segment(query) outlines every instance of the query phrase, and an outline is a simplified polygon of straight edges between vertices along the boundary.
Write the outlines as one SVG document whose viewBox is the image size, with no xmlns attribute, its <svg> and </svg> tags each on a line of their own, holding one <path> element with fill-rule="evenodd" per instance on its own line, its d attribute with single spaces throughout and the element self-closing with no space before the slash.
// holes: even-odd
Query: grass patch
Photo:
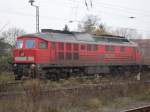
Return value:
<svg viewBox="0 0 150 112">
<path fill-rule="evenodd" d="M 53 88 L 58 88 L 74 86 L 82 84 L 91 84 L 98 83 L 99 79 L 88 80 L 76 79 L 71 78 L 68 80 L 61 80 L 57 82 L 52 81 L 34 80 L 28 80 L 23 83 L 22 87 L 25 94 L 24 96 L 19 96 L 15 98 L 11 99 L 7 98 L 4 100 L 0 100 L 0 112 L 9 112 L 9 110 L 13 110 L 15 112 L 46 112 L 102 112 L 103 108 L 121 108 L 131 104 L 131 103 L 141 101 L 146 101 L 150 100 L 150 86 L 145 84 L 141 82 L 134 84 L 128 84 L 128 83 L 113 85 L 109 84 L 103 87 L 96 87 L 82 88 L 69 91 L 62 90 L 57 92 L 52 92 L 47 94 L 43 94 L 42 91 L 43 89 L 46 90 Z M 12 79 L 10 78 L 10 80 L 14 80 Z"/>
<path fill-rule="evenodd" d="M 93 98 L 86 100 L 83 105 L 84 106 L 89 109 L 97 109 L 102 107 L 103 105 L 102 106 L 102 101 L 100 99 L 96 98 Z"/>
<path fill-rule="evenodd" d="M 1 73 L 0 76 L 0 82 L 3 82 L 14 81 L 15 79 L 14 75 L 11 73 L 3 72 L 5 73 Z"/>
</svg>

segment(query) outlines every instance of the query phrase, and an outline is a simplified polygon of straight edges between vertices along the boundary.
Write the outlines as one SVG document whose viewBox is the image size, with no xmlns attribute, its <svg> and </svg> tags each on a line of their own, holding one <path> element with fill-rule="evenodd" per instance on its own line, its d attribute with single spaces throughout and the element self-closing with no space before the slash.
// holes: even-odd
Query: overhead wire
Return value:
<svg viewBox="0 0 150 112">
<path fill-rule="evenodd" d="M 135 14 L 135 13 L 138 13 L 137 11 L 136 12 L 132 12 L 133 10 L 126 10 L 127 8 L 124 7 L 122 8 L 122 7 L 117 7 L 115 6 L 115 7 L 112 7 L 111 5 L 109 5 L 102 2 L 101 4 L 100 2 L 95 2 L 95 4 L 94 7 L 93 7 L 93 5 L 94 4 L 92 0 L 89 1 L 91 2 L 91 6 L 92 6 L 92 8 L 97 8 L 98 9 L 99 7 L 96 7 L 98 3 L 98 5 L 101 5 L 101 7 L 106 8 L 107 10 L 110 10 L 111 9 L 111 12 L 112 10 L 117 10 L 117 14 L 119 12 L 124 14 L 125 11 L 125 14 L 130 15 L 131 14 L 132 15 L 133 13 Z M 70 3 L 68 2 L 69 5 L 74 5 L 74 1 L 73 1 L 72 2 L 70 1 Z M 87 5 L 88 3 L 87 3 L 87 0 L 85 0 L 85 4 L 86 4 L 86 6 L 89 6 Z M 147 16 L 144 15 L 144 17 L 148 17 L 149 16 L 150 17 L 150 15 L 147 15 Z M 116 12 L 115 13 L 113 13 L 113 16 Z M 78 2 L 80 2 L 79 0 Z M 87 7 L 89 9 L 89 7 Z M 118 10 L 118 9 L 120 9 Z M 68 0 L 69 1 L 69 0 Z M 77 2 L 77 1 L 76 1 Z M 67 2 L 66 2 L 67 3 Z M 122 10 L 121 10 L 122 9 Z M 134 9 L 135 10 L 135 9 Z M 120 11 L 121 10 L 121 11 Z M 131 14 L 132 13 L 132 14 Z"/>
<path fill-rule="evenodd" d="M 90 0 L 91 8 L 93 7 L 93 0 Z"/>
<path fill-rule="evenodd" d="M 89 10 L 87 1 L 85 0 L 85 5 L 87 9 L 88 10 Z"/>
<path fill-rule="evenodd" d="M 106 5 L 99 4 L 101 5 L 99 6 L 106 8 L 107 10 L 111 9 L 112 10 L 116 10 L 116 11 L 126 15 L 133 16 L 135 17 L 138 13 L 138 17 L 141 16 L 139 17 L 146 18 L 150 18 L 150 15 L 147 14 L 146 16 L 144 13 L 140 13 L 126 10 L 125 9 L 121 9 L 117 7 L 113 7 Z M 116 12 L 115 11 L 115 13 L 116 13 Z M 135 16 L 135 14 L 136 14 L 136 15 Z"/>
<path fill-rule="evenodd" d="M 121 19 L 129 19 L 132 20 L 128 17 L 130 17 L 130 15 L 127 15 L 131 13 L 125 14 L 127 13 L 119 12 L 118 13 L 118 9 L 114 9 L 114 7 L 109 7 L 107 5 L 107 7 L 103 5 L 103 8 L 106 8 L 110 11 L 103 10 L 103 12 L 109 13 L 110 13 L 109 11 L 113 12 L 113 16 L 115 15 L 116 16 L 120 17 L 121 16 L 125 18 L 118 18 Z M 142 24 L 146 23 L 150 24 L 150 21 L 141 19 L 140 17 L 136 17 L 135 19 L 137 19 L 134 21 L 138 21 L 142 23 Z M 96 11 L 97 13 L 102 12 L 100 9 L 97 9 Z M 97 8 L 95 8 L 97 3 L 95 3 L 94 8 L 95 9 Z M 109 9 L 111 8 L 111 10 Z M 93 12 L 95 12 L 94 10 Z M 115 12 L 115 10 L 116 10 L 116 11 Z M 125 11 L 126 11 L 126 10 L 125 9 Z M 133 13 L 133 12 L 132 11 L 132 13 Z M 105 14 L 105 16 L 106 16 L 106 15 Z M 111 14 L 112 14 L 112 13 L 111 13 Z"/>
<path fill-rule="evenodd" d="M 149 13 L 147 13 L 147 15 L 143 12 L 139 10 L 136 10 L 136 9 L 130 9 L 125 7 L 114 6 L 115 5 L 107 4 L 107 3 L 103 3 L 103 2 L 95 2 L 93 3 L 92 1 L 92 4 L 96 3 L 95 4 L 94 7 L 93 7 L 93 5 L 92 5 L 92 8 L 95 8 L 97 5 L 100 5 L 102 6 L 108 8 L 109 11 L 109 8 L 113 9 L 113 10 L 117 10 L 118 12 L 122 12 L 123 13 L 123 12 L 126 12 L 126 13 L 131 14 L 132 13 L 132 14 L 139 14 L 142 13 L 142 15 L 144 15 L 146 17 L 149 16 L 150 17 Z M 73 3 L 72 3 L 73 4 Z M 118 9 L 119 9 L 119 10 Z M 123 12 L 122 12 L 123 11 Z"/>
<path fill-rule="evenodd" d="M 113 11 L 113 15 L 111 15 L 111 18 L 113 16 L 114 18 L 114 12 L 115 14 L 115 18 L 116 16 L 120 18 L 118 19 L 130 19 L 131 21 L 130 15 L 127 15 L 126 13 L 126 15 L 122 13 L 111 10 L 103 10 L 103 11 L 99 9 L 96 9 L 95 13 L 99 14 L 98 13 L 100 12 L 101 13 L 105 12 L 106 13 L 112 14 Z M 139 17 L 140 18 L 136 17 L 135 16 L 134 20 L 146 23 L 149 23 L 150 25 L 150 21 L 148 20 L 144 20 Z M 106 15 L 104 16 L 109 16 L 110 17 L 110 15 Z M 119 17 L 124 17 L 122 18 Z M 103 8 L 105 8 L 104 6 Z"/>
<path fill-rule="evenodd" d="M 138 13 L 142 12 L 140 13 L 145 13 L 146 14 L 147 12 L 148 16 L 150 11 L 148 11 L 142 10 L 142 11 L 138 9 L 130 8 L 132 7 L 120 6 L 118 5 L 113 3 L 112 5 L 112 3 L 108 3 L 100 1 L 96 1 L 95 3 L 97 4 L 97 3 L 106 5 L 115 7 L 116 8 L 124 9 L 130 11 Z"/>
<path fill-rule="evenodd" d="M 10 16 L 10 14 L 15 15 L 26 16 L 35 17 L 35 15 L 33 15 L 30 13 L 31 14 L 27 13 L 15 11 L 12 11 L 0 10 L 1 13 L 9 14 Z M 48 16 L 43 15 L 39 16 L 45 19 L 52 19 L 60 21 L 67 21 L 67 19 L 65 19 L 54 17 L 50 16 L 52 17 Z"/>
<path fill-rule="evenodd" d="M 132 14 L 130 15 L 135 14 L 140 14 L 140 11 L 144 17 L 150 17 L 149 13 L 146 14 L 148 15 L 143 15 L 146 13 L 142 13 L 144 12 L 136 9 L 132 9 L 131 7 L 131 9 L 127 7 L 120 7 L 120 6 L 108 3 L 106 3 L 98 1 L 95 2 L 95 0 L 93 3 L 93 0 L 90 0 L 91 8 L 92 8 L 96 8 L 97 4 L 102 6 L 103 7 L 108 9 L 109 11 L 109 9 L 113 10 L 117 10 L 117 12 L 125 13 L 124 12 L 127 14 Z M 65 2 L 66 5 L 68 3 L 70 5 L 74 5 L 74 1 L 66 0 L 70 2 Z M 88 6 L 87 0 L 83 0 L 86 2 L 84 3 L 87 8 L 89 9 L 89 4 Z M 93 6 L 94 2 L 95 3 L 94 7 Z M 78 2 L 80 2 L 79 0 Z"/>
<path fill-rule="evenodd" d="M 90 6 L 93 10 L 94 8 L 94 11 L 98 13 L 101 12 L 102 12 L 102 10 L 98 8 L 100 7 L 96 6 L 99 5 L 104 8 L 107 8 L 108 10 L 107 12 L 106 10 L 104 11 L 103 9 L 103 12 L 111 13 L 108 11 L 110 11 L 114 12 L 113 15 L 115 15 L 119 17 L 121 16 L 124 17 L 128 17 L 128 14 L 139 14 L 139 13 L 136 9 L 132 9 L 132 10 L 129 8 L 124 7 L 117 5 L 106 3 L 101 2 L 97 1 L 96 2 L 94 1 L 93 3 L 93 0 L 90 0 Z M 1 11 L 0 9 L 0 12 L 11 14 L 19 15 L 28 16 L 34 17 L 34 15 L 27 13 L 12 11 L 11 12 L 5 11 Z M 68 19 L 64 19 L 55 17 L 45 16 L 41 15 L 40 17 L 44 18 L 45 19 L 53 19 L 59 21 L 68 21 Z M 146 11 L 140 11 L 140 13 L 146 17 L 150 17 L 150 15 L 146 14 Z M 85 0 L 85 4 L 89 10 L 89 5 L 87 1 L 88 0 Z M 65 3 L 66 5 L 66 3 L 70 5 L 70 4 L 74 5 L 74 2 L 73 4 L 74 0 L 73 2 L 70 1 Z M 141 20 L 145 23 L 149 23 L 146 21 L 145 21 Z M 139 18 L 137 18 L 135 19 L 139 21 Z M 78 11 L 75 12 L 78 13 Z M 75 1 L 78 2 L 80 1 Z M 76 10 L 78 10 L 77 8 Z M 115 11 L 116 10 L 118 11 Z M 147 15 L 144 15 L 145 14 Z"/>
<path fill-rule="evenodd" d="M 150 31 L 149 30 L 141 29 L 138 28 L 138 30 L 141 30 L 146 32 L 149 33 Z M 139 18 L 138 18 L 138 21 L 145 22 L 145 23 L 150 23 L 150 21 L 148 22 L 148 21 L 139 20 Z M 126 17 L 126 19 L 130 17 L 128 15 L 125 16 L 124 14 L 122 15 L 121 16 L 123 16 Z M 103 7 L 107 8 L 107 9 L 110 8 L 110 7 L 107 7 L 107 6 L 103 6 Z M 115 9 L 114 10 L 118 10 L 118 8 L 115 7 Z M 136 13 L 131 11 L 130 13 Z M 114 7 L 111 7 L 111 9 L 113 9 Z M 94 9 L 96 5 L 94 5 Z M 97 10 L 97 13 L 99 10 Z M 127 10 L 127 12 L 130 12 Z M 120 16 L 120 14 L 117 15 Z M 125 12 L 126 10 L 124 10 Z M 96 3 L 97 4 L 97 3 Z M 123 10 L 123 9 L 122 9 Z M 112 10 L 111 10 L 112 11 Z M 106 11 L 105 12 L 106 12 Z M 108 11 L 107 12 L 108 12 Z"/>
</svg>

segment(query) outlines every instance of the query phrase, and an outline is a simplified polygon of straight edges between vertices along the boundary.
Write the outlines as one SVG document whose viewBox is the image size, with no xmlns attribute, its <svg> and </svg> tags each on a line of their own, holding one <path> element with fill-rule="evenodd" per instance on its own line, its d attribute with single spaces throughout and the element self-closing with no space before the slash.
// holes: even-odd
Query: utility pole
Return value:
<svg viewBox="0 0 150 112">
<path fill-rule="evenodd" d="M 39 6 L 35 5 L 32 4 L 35 2 L 34 0 L 29 0 L 29 3 L 31 3 L 31 7 L 32 6 L 36 8 L 36 32 L 39 33 Z"/>
</svg>

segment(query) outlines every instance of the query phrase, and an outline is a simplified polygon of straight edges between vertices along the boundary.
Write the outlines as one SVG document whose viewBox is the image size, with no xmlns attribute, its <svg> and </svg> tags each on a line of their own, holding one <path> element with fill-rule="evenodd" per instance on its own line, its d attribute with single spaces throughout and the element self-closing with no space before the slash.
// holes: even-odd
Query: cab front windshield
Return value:
<svg viewBox="0 0 150 112">
<path fill-rule="evenodd" d="M 35 48 L 35 40 L 26 40 L 25 44 L 26 48 Z"/>
<path fill-rule="evenodd" d="M 17 40 L 16 44 L 16 48 L 20 49 L 23 48 L 23 40 Z"/>
<path fill-rule="evenodd" d="M 25 48 L 35 48 L 35 40 L 26 40 L 24 43 L 23 40 L 17 40 L 16 44 L 16 48 L 19 49 L 23 48 L 24 45 L 22 44 L 25 44 Z"/>
</svg>

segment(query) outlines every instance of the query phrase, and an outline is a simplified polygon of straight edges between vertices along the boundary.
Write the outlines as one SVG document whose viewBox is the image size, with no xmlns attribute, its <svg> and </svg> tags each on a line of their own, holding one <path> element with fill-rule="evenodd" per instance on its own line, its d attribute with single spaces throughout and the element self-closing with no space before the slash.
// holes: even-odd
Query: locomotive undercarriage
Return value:
<svg viewBox="0 0 150 112">
<path fill-rule="evenodd" d="M 37 72 L 38 74 L 35 64 L 14 64 L 13 67 L 13 71 L 15 76 L 15 80 L 19 80 L 23 78 L 23 77 L 28 78 L 36 78 L 37 76 Z"/>
<path fill-rule="evenodd" d="M 14 64 L 13 70 L 15 75 L 15 79 L 18 80 L 19 80 L 23 78 L 33 78 L 48 79 L 53 80 L 66 79 L 70 77 L 80 77 L 85 76 L 102 75 L 111 74 L 113 76 L 127 76 L 131 74 L 133 75 L 134 74 L 136 75 L 141 71 L 140 66 L 133 66 L 135 65 L 129 66 L 79 66 L 81 67 L 73 66 L 47 66 L 31 64 Z"/>
</svg>

